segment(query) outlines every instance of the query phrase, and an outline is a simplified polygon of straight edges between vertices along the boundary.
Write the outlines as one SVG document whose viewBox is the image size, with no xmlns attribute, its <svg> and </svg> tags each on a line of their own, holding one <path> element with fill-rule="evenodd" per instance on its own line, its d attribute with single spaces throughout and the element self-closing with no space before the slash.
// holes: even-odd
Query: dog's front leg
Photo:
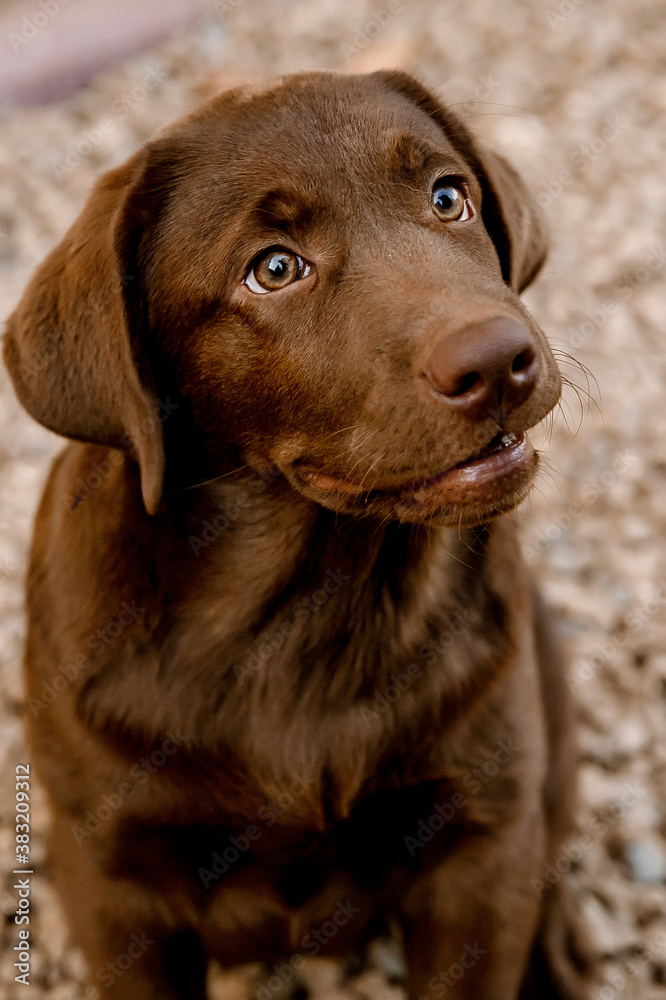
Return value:
<svg viewBox="0 0 666 1000">
<path fill-rule="evenodd" d="M 88 967 L 91 990 L 85 994 L 99 1000 L 204 1000 L 207 961 L 198 937 L 184 927 L 179 927 L 158 893 L 146 889 L 131 880 L 107 874 L 88 848 L 71 848 L 71 829 L 63 817 L 55 817 L 50 856 L 52 869 L 69 925 L 73 943 L 82 949 Z"/>
<path fill-rule="evenodd" d="M 530 883 L 543 872 L 545 840 L 543 822 L 533 817 L 530 821 L 481 835 L 466 836 L 459 847 L 443 860 L 424 858 L 424 868 L 411 885 L 403 901 L 402 916 L 411 1000 L 441 1000 L 517 1000 L 539 918 L 539 898 Z"/>
</svg>

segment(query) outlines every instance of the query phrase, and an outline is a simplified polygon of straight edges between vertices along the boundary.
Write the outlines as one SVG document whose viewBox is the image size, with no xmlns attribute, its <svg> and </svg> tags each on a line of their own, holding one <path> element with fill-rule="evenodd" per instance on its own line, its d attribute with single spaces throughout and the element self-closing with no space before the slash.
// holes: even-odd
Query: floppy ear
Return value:
<svg viewBox="0 0 666 1000">
<path fill-rule="evenodd" d="M 161 500 L 164 468 L 163 433 L 134 311 L 128 307 L 127 291 L 137 277 L 131 268 L 128 204 L 142 176 L 147 154 L 143 150 L 123 166 L 100 178 L 80 216 L 61 242 L 38 269 L 8 323 L 3 354 L 20 402 L 37 421 L 59 434 L 79 440 L 112 446 L 132 454 L 139 463 L 143 501 L 149 514 L 155 513 Z"/>
<path fill-rule="evenodd" d="M 540 213 L 519 175 L 503 157 L 489 151 L 479 149 L 463 122 L 410 75 L 401 71 L 379 71 L 373 75 L 394 91 L 409 99 L 441 127 L 454 147 L 472 167 L 482 187 L 482 219 L 497 251 L 504 280 L 517 292 L 522 291 L 537 275 L 546 257 L 547 245 Z"/>
<path fill-rule="evenodd" d="M 484 149 L 478 156 L 485 176 L 482 215 L 486 227 L 498 250 L 500 261 L 506 260 L 506 273 L 504 262 L 502 268 L 505 279 L 517 292 L 523 291 L 538 274 L 546 258 L 548 248 L 542 216 L 519 174 L 507 160 L 493 152 Z"/>
</svg>

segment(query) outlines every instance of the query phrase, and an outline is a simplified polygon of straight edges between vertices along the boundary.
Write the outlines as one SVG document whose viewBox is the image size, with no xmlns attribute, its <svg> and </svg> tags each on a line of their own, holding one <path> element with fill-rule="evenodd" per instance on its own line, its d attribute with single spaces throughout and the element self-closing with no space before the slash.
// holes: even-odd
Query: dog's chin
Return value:
<svg viewBox="0 0 666 1000">
<path fill-rule="evenodd" d="M 382 520 L 439 526 L 468 527 L 478 526 L 516 507 L 529 493 L 538 469 L 538 456 L 525 434 L 511 434 L 493 439 L 482 451 L 450 468 L 402 485 L 383 485 L 379 473 L 369 490 L 363 484 L 332 476 L 311 467 L 296 466 L 286 471 L 287 478 L 306 497 L 331 510 L 359 517 L 370 517 Z"/>
</svg>

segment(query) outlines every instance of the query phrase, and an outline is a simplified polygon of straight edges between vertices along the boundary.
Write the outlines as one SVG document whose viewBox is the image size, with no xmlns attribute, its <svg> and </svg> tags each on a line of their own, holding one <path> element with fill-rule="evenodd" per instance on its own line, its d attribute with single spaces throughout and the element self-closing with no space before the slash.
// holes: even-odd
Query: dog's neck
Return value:
<svg viewBox="0 0 666 1000">
<path fill-rule="evenodd" d="M 324 685 L 343 675 L 351 697 L 384 681 L 398 663 L 409 661 L 457 624 L 490 616 L 497 622 L 517 585 L 515 525 L 506 517 L 488 527 L 466 530 L 391 523 L 339 515 L 295 494 L 284 480 L 264 483 L 221 480 L 189 496 L 179 524 L 182 547 L 180 559 L 198 563 L 197 572 L 176 573 L 174 605 L 180 608 L 179 618 L 188 625 L 174 632 L 180 636 L 176 661 L 195 645 L 204 660 L 211 658 L 250 684 L 260 662 L 264 673 L 308 670 L 313 648 L 318 648 L 317 660 L 335 659 Z M 291 659 L 278 667 L 286 649 L 291 650 Z M 187 592 L 181 589 L 178 579 L 186 580 Z"/>
<path fill-rule="evenodd" d="M 375 606 L 374 617 L 384 617 L 384 629 L 400 626 L 404 642 L 419 641 L 425 621 L 436 620 L 447 605 L 454 609 L 457 594 L 472 602 L 487 581 L 487 552 L 491 537 L 497 534 L 497 526 L 465 530 L 381 522 L 374 519 L 337 514 L 299 496 L 283 481 L 271 482 L 257 477 L 218 481 L 189 496 L 183 511 L 181 535 L 187 541 L 184 558 L 199 564 L 199 573 L 186 575 L 191 589 L 185 598 L 196 616 L 197 590 L 209 615 L 211 590 L 217 590 L 223 603 L 214 610 L 219 633 L 236 634 L 248 628 L 255 634 L 298 600 L 308 606 L 324 600 L 319 590 L 333 597 L 331 580 L 336 581 L 336 615 L 341 626 L 354 603 L 369 597 Z"/>
</svg>

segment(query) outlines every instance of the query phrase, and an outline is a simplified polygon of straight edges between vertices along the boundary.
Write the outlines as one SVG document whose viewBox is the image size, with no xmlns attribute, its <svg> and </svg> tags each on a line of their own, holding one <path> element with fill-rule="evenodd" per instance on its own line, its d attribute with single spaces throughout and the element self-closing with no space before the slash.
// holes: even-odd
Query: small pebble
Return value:
<svg viewBox="0 0 666 1000">
<path fill-rule="evenodd" d="M 652 884 L 663 883 L 666 877 L 666 860 L 664 856 L 663 848 L 657 846 L 649 842 L 639 842 L 628 845 L 625 851 L 625 860 L 628 867 L 630 877 L 633 881 Z"/>
</svg>

